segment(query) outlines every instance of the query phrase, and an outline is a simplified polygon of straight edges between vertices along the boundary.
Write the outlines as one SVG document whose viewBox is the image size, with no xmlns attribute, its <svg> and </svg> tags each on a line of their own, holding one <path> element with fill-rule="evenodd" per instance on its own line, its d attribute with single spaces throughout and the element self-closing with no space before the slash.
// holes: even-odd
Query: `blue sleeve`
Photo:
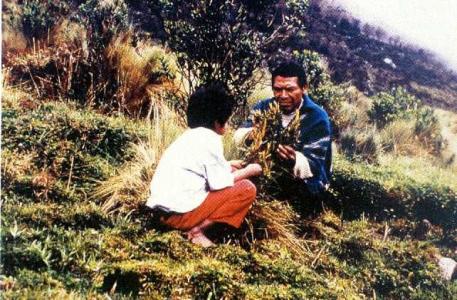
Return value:
<svg viewBox="0 0 457 300">
<path fill-rule="evenodd" d="M 314 122 L 302 122 L 300 136 L 300 141 L 298 149 L 308 160 L 313 177 L 311 181 L 314 181 L 316 184 L 323 185 L 327 184 L 329 179 L 329 170 L 331 162 L 331 129 L 328 117 L 324 116 L 320 116 L 312 121 Z M 314 188 L 309 187 L 313 190 Z"/>
</svg>

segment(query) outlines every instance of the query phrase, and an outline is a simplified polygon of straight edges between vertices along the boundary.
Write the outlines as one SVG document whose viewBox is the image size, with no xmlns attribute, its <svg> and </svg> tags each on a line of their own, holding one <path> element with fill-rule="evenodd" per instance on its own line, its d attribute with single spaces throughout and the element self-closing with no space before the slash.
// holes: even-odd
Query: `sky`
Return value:
<svg viewBox="0 0 457 300">
<path fill-rule="evenodd" d="M 445 60 L 447 65 L 452 69 L 457 70 L 457 0 L 333 0 L 347 10 L 354 16 L 368 23 L 375 25 L 379 25 L 387 32 L 399 35 L 403 39 L 409 41 L 433 52 Z"/>
</svg>

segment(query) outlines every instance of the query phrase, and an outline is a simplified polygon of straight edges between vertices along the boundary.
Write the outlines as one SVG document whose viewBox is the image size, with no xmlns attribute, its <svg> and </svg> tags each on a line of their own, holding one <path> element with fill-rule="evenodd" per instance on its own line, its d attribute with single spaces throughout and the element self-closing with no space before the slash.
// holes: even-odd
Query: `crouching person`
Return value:
<svg viewBox="0 0 457 300">
<path fill-rule="evenodd" d="M 226 124 L 233 111 L 234 102 L 232 98 L 221 85 L 214 84 L 200 87 L 189 99 L 187 114 L 188 129 L 166 149 L 157 167 L 150 186 L 150 196 L 145 205 L 166 212 L 160 220 L 170 227 L 185 231 L 189 240 L 194 243 L 206 247 L 214 245 L 205 235 L 205 230 L 215 223 L 225 223 L 237 228 L 241 225 L 256 196 L 256 187 L 247 178 L 259 175 L 262 171 L 261 166 L 257 164 L 250 164 L 243 167 L 239 161 L 227 161 L 223 154 L 222 136 L 226 130 Z"/>
</svg>

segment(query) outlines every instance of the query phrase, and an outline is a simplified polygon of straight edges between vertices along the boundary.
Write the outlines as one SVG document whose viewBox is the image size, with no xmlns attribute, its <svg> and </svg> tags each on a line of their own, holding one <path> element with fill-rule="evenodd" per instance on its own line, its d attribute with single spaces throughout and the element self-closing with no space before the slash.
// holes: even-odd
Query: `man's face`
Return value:
<svg viewBox="0 0 457 300">
<path fill-rule="evenodd" d="M 275 99 L 279 103 L 281 111 L 286 114 L 290 114 L 299 108 L 303 96 L 306 92 L 307 88 L 306 86 L 300 87 L 298 81 L 298 77 L 289 77 L 275 76 L 272 87 Z"/>
</svg>

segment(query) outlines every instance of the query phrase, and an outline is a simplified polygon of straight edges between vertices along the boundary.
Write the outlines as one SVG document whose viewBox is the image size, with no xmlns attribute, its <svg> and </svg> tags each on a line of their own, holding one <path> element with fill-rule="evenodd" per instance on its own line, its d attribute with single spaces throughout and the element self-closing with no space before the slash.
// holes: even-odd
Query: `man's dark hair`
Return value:
<svg viewBox="0 0 457 300">
<path fill-rule="evenodd" d="M 306 72 L 304 66 L 293 60 L 289 60 L 282 62 L 273 70 L 272 75 L 272 85 L 276 76 L 289 77 L 298 77 L 298 84 L 302 87 L 306 85 L 307 85 Z"/>
<path fill-rule="evenodd" d="M 234 98 L 228 93 L 226 88 L 221 83 L 213 83 L 198 87 L 196 91 L 191 95 L 188 103 L 187 114 L 187 120 L 189 128 L 204 127 L 214 130 L 214 122 L 217 121 L 222 125 L 226 123 L 233 112 L 234 104 Z"/>
</svg>

